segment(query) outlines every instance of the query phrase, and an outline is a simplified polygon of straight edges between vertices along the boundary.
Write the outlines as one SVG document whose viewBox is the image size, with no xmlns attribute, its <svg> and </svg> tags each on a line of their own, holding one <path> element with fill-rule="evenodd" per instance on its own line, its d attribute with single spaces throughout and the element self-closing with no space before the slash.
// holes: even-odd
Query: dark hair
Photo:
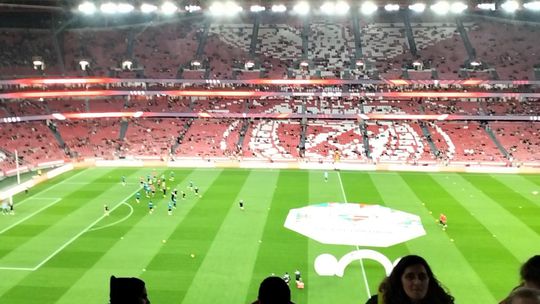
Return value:
<svg viewBox="0 0 540 304">
<path fill-rule="evenodd" d="M 429 280 L 428 290 L 426 296 L 420 303 L 433 304 L 445 304 L 454 303 L 454 298 L 444 290 L 440 283 L 435 277 L 431 269 L 425 259 L 416 255 L 409 255 L 402 258 L 394 268 L 389 276 L 380 285 L 379 290 L 383 295 L 384 304 L 407 304 L 412 303 L 406 294 L 401 279 L 406 269 L 411 266 L 418 265 L 422 265 L 426 270 Z"/>
<path fill-rule="evenodd" d="M 521 280 L 531 282 L 539 288 L 540 288 L 540 255 L 535 255 L 522 265 L 520 272 Z"/>
<path fill-rule="evenodd" d="M 515 289 L 506 299 L 501 302 L 503 304 L 512 304 L 512 302 L 516 299 L 527 299 L 536 300 L 536 303 L 540 303 L 540 290 L 532 288 L 522 287 Z"/>
<path fill-rule="evenodd" d="M 114 276 L 111 276 L 110 281 L 110 304 L 131 304 L 140 303 L 141 298 L 146 298 L 145 287 L 145 283 L 140 279 L 132 277 L 126 278 L 118 278 Z"/>
<path fill-rule="evenodd" d="M 291 295 L 289 287 L 287 284 L 282 278 L 274 276 L 270 276 L 263 280 L 260 285 L 259 290 L 258 297 L 259 303 L 264 304 L 291 304 Z"/>
</svg>

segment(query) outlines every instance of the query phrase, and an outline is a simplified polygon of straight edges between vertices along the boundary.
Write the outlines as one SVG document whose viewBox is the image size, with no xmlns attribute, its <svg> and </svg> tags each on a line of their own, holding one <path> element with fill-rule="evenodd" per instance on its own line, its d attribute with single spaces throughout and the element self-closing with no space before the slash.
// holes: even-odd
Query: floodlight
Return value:
<svg viewBox="0 0 540 304">
<path fill-rule="evenodd" d="M 503 10 L 509 13 L 512 13 L 516 11 L 519 7 L 519 3 L 517 1 L 511 0 L 509 0 L 501 4 L 501 8 L 503 8 Z"/>
<path fill-rule="evenodd" d="M 221 15 L 225 14 L 224 10 L 225 10 L 223 3 L 219 2 L 215 2 L 211 4 L 209 8 L 208 8 L 210 13 L 213 15 Z"/>
<path fill-rule="evenodd" d="M 177 7 L 174 3 L 170 2 L 164 2 L 161 6 L 161 10 L 163 14 L 167 15 L 171 15 L 175 13 L 176 12 L 178 8 Z"/>
<path fill-rule="evenodd" d="M 374 13 L 378 8 L 374 3 L 370 2 L 364 2 L 361 7 L 361 12 L 365 15 L 369 15 Z"/>
<path fill-rule="evenodd" d="M 467 5 L 461 2 L 453 2 L 450 7 L 450 11 L 455 14 L 459 14 L 466 10 L 468 7 Z"/>
<path fill-rule="evenodd" d="M 479 61 L 474 60 L 470 62 L 470 64 L 472 67 L 476 67 L 481 66 L 481 62 Z"/>
<path fill-rule="evenodd" d="M 384 9 L 389 12 L 394 11 L 398 11 L 400 8 L 401 7 L 397 4 L 388 4 L 384 6 Z"/>
<path fill-rule="evenodd" d="M 422 64 L 422 62 L 418 60 L 416 60 L 411 64 L 416 67 L 417 66 L 421 66 Z"/>
<path fill-rule="evenodd" d="M 191 66 L 195 68 L 199 68 L 201 66 L 201 62 L 198 60 L 194 60 L 191 62 Z"/>
<path fill-rule="evenodd" d="M 306 15 L 309 13 L 310 7 L 308 3 L 306 2 L 298 2 L 293 8 L 293 10 L 296 14 L 301 15 Z"/>
<path fill-rule="evenodd" d="M 235 15 L 243 10 L 243 8 L 234 2 L 230 1 L 229 1 L 225 3 L 225 14 L 229 16 Z"/>
<path fill-rule="evenodd" d="M 279 13 L 285 12 L 287 9 L 285 5 L 281 4 L 276 4 L 278 5 L 272 5 L 272 9 L 271 7 L 272 12 Z"/>
<path fill-rule="evenodd" d="M 423 3 L 416 3 L 408 6 L 409 9 L 415 12 L 420 13 L 424 12 L 426 5 Z"/>
<path fill-rule="evenodd" d="M 143 3 L 140 8 L 142 13 L 146 13 L 144 14 L 151 13 L 157 11 L 158 7 L 154 5 L 145 3 Z"/>
<path fill-rule="evenodd" d="M 306 68 L 310 65 L 309 64 L 307 61 L 303 60 L 304 61 L 301 61 L 299 65 L 300 65 L 300 67 Z"/>
<path fill-rule="evenodd" d="M 84 2 L 78 6 L 78 10 L 82 13 L 87 15 L 91 15 L 95 13 L 97 9 L 94 3 L 88 2 Z"/>
<path fill-rule="evenodd" d="M 330 15 L 333 15 L 335 11 L 335 6 L 333 2 L 326 2 L 321 5 L 320 10 L 322 13 Z"/>
<path fill-rule="evenodd" d="M 134 10 L 134 9 L 133 5 L 126 3 L 119 3 L 117 6 L 117 11 L 120 13 L 128 13 Z"/>
<path fill-rule="evenodd" d="M 185 10 L 190 13 L 197 12 L 195 11 L 200 11 L 201 9 L 201 7 L 197 5 L 187 5 L 186 7 L 185 5 Z"/>
<path fill-rule="evenodd" d="M 117 5 L 116 4 L 111 2 L 109 2 L 101 4 L 100 9 L 102 13 L 107 14 L 113 14 L 117 13 L 118 9 Z"/>
<path fill-rule="evenodd" d="M 335 13 L 340 15 L 344 15 L 345 14 L 349 11 L 350 7 L 348 3 L 344 1 L 337 1 L 335 5 Z"/>
<path fill-rule="evenodd" d="M 79 61 L 79 63 L 81 70 L 85 71 L 89 68 L 90 64 L 88 60 L 84 59 L 83 59 Z"/>
<path fill-rule="evenodd" d="M 257 5 L 253 5 L 250 7 L 250 11 L 255 13 L 264 11 L 267 9 L 263 6 Z"/>
<path fill-rule="evenodd" d="M 132 68 L 133 64 L 131 60 L 124 60 L 122 63 L 122 69 L 125 70 L 126 70 L 130 71 Z"/>
<path fill-rule="evenodd" d="M 444 15 L 448 13 L 450 9 L 450 6 L 448 2 L 444 1 L 441 1 L 434 4 L 430 7 L 433 12 L 438 15 Z"/>
<path fill-rule="evenodd" d="M 534 2 L 529 2 L 524 4 L 523 6 L 528 9 L 531 10 L 535 11 L 539 11 L 540 9 L 540 1 L 532 1 Z"/>
<path fill-rule="evenodd" d="M 495 11 L 496 9 L 496 4 L 494 3 L 481 3 L 477 5 L 477 8 L 481 10 L 488 10 Z"/>
</svg>

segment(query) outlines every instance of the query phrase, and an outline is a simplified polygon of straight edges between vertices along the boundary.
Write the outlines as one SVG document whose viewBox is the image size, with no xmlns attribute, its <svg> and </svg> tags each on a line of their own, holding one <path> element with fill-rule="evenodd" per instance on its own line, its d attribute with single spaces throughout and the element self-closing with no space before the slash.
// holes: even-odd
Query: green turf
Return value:
<svg viewBox="0 0 540 304">
<path fill-rule="evenodd" d="M 301 269 L 306 285 L 305 290 L 291 289 L 295 303 L 362 303 L 375 291 L 384 274 L 382 266 L 370 260 L 351 262 L 342 278 L 318 276 L 314 269 L 314 259 L 324 252 L 340 258 L 357 247 L 322 244 L 282 227 L 289 209 L 324 202 L 361 202 L 379 204 L 419 215 L 427 232 L 425 236 L 386 248 L 368 248 L 381 252 L 391 260 L 410 253 L 423 255 L 429 261 L 438 277 L 460 303 L 495 303 L 517 284 L 519 264 L 540 250 L 540 196 L 532 193 L 540 190 L 540 175 L 524 175 L 368 172 L 331 171 L 328 182 L 324 181 L 322 171 L 225 169 L 175 169 L 175 182 L 169 181 L 167 186 L 187 191 L 187 200 L 179 200 L 173 215 L 168 216 L 166 206 L 169 196 L 163 199 L 159 192 L 153 200 L 157 205 L 154 214 L 149 214 L 145 194 L 138 205 L 133 194 L 139 190 L 139 176 L 147 176 L 152 168 L 94 168 L 69 172 L 15 197 L 16 215 L 0 216 L 0 303 L 107 303 L 109 275 L 142 277 L 147 283 L 152 303 L 249 303 L 255 299 L 260 280 L 273 273 L 279 275 Z M 435 221 L 441 211 L 448 215 L 449 229 L 443 232 Z M 202 197 L 196 197 L 188 187 L 190 179 L 201 188 Z M 103 204 L 112 208 L 110 216 L 104 217 Z M 239 199 L 245 200 L 245 211 L 238 208 Z M 158 174 L 169 174 L 172 169 L 157 169 Z M 122 186 L 120 182 L 121 176 L 126 176 L 129 184 Z"/>
</svg>

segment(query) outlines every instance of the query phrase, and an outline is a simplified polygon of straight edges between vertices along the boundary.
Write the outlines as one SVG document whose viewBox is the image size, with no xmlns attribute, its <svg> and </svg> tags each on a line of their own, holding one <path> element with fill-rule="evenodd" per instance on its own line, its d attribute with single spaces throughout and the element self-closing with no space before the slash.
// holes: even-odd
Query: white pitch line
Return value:
<svg viewBox="0 0 540 304">
<path fill-rule="evenodd" d="M 34 271 L 40 268 L 40 267 L 51 259 L 61 251 L 73 242 L 79 237 L 83 234 L 90 230 L 91 228 L 104 218 L 105 218 L 105 215 L 103 215 L 93 222 L 79 233 L 73 237 L 65 243 L 59 248 L 41 262 L 38 265 L 31 269 L 31 271 Z M 139 188 L 129 195 L 121 202 L 112 208 L 111 208 L 110 212 L 114 211 L 116 209 L 124 203 L 125 203 L 127 199 L 128 199 L 140 190 L 140 188 Z"/>
<path fill-rule="evenodd" d="M 120 204 L 122 204 L 127 205 L 130 209 L 130 211 L 128 215 L 121 219 L 107 225 L 95 228 L 88 230 L 89 231 L 95 231 L 110 227 L 115 225 L 126 220 L 127 219 L 133 214 L 134 210 L 132 206 L 129 204 L 124 202 Z"/>
<path fill-rule="evenodd" d="M 9 270 L 26 271 L 32 271 L 35 269 L 31 268 L 17 267 L 0 267 L 0 270 Z"/>
<path fill-rule="evenodd" d="M 366 291 L 369 299 L 371 296 L 366 273 L 363 263 L 362 259 L 359 259 L 360 264 L 365 285 Z M 346 196 L 341 178 L 340 172 L 338 171 L 337 170 L 338 175 L 338 179 L 340 184 L 341 189 L 343 198 L 346 203 L 348 202 L 348 200 Z M 356 250 L 360 250 L 359 246 L 356 246 Z"/>
<path fill-rule="evenodd" d="M 36 199 L 40 199 L 33 197 L 43 192 L 46 192 L 52 189 L 64 184 L 65 182 L 74 178 L 81 174 L 86 172 L 86 170 L 83 170 L 79 172 L 70 177 L 63 181 L 53 185 L 47 188 L 41 190 L 37 192 L 30 197 L 26 198 L 23 200 L 15 204 L 18 206 L 22 205 L 24 203 L 29 200 Z M 51 180 L 53 179 L 50 179 L 47 181 Z"/>
<path fill-rule="evenodd" d="M 0 235 L 1 234 L 7 231 L 21 223 L 34 216 L 34 215 L 55 204 L 61 200 L 60 198 L 56 198 L 53 202 L 48 204 L 34 212 L 16 222 L 0 231 Z"/>
</svg>

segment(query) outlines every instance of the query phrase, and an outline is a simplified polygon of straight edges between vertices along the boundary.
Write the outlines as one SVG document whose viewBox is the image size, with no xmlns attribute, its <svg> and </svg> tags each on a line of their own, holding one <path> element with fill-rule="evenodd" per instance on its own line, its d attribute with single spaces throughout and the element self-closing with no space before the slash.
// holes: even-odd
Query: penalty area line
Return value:
<svg viewBox="0 0 540 304">
<path fill-rule="evenodd" d="M 76 235 L 69 240 L 60 247 L 47 257 L 44 260 L 34 267 L 27 270 L 34 271 L 38 269 L 64 249 L 69 245 L 72 243 L 83 234 L 87 232 L 100 221 L 104 218 L 105 218 L 105 215 L 102 215 Z M 121 202 L 116 205 L 112 208 L 111 208 L 110 212 L 112 212 L 122 205 L 123 204 L 132 196 L 139 191 L 140 191 L 140 188 L 138 188 L 130 194 Z"/>
<path fill-rule="evenodd" d="M 46 205 L 32 213 L 16 222 L 7 227 L 0 231 L 0 234 L 2 234 L 7 231 L 11 229 L 16 226 L 25 221 L 44 210 L 57 203 L 62 200 L 59 197 L 52 202 Z"/>
<path fill-rule="evenodd" d="M 367 277 L 364 265 L 362 259 L 359 259 L 360 264 L 365 285 L 366 291 L 369 299 L 370 297 L 371 299 L 371 295 L 370 291 Z M 343 198 L 346 204 L 347 202 L 348 204 L 348 199 L 347 199 L 342 181 L 341 176 L 339 171 L 337 171 L 338 177 L 339 182 L 342 193 Z M 356 250 L 360 250 L 359 246 L 356 246 Z"/>
</svg>

